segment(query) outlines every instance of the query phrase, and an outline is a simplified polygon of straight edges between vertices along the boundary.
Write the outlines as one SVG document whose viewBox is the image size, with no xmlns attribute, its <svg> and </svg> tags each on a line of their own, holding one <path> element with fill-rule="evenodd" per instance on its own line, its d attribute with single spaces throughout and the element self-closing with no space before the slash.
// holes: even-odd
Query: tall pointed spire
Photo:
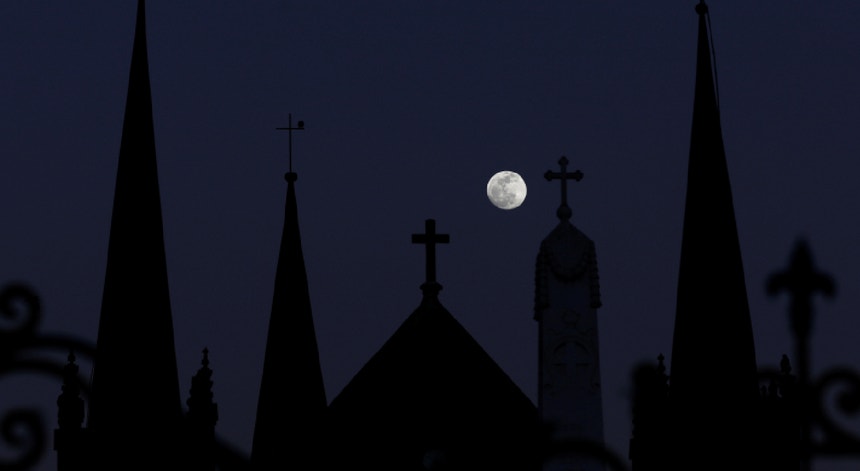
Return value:
<svg viewBox="0 0 860 471">
<path fill-rule="evenodd" d="M 264 361 L 251 454 L 252 469 L 282 469 L 286 464 L 295 462 L 312 463 L 319 459 L 320 434 L 324 423 L 327 405 L 311 308 L 308 282 L 301 244 L 295 189 L 296 173 L 291 171 L 285 175 L 288 183 L 283 231 L 275 279 L 275 287 Z"/>
<path fill-rule="evenodd" d="M 671 399 L 680 423 L 675 425 L 685 437 L 696 437 L 694 446 L 703 446 L 715 451 L 726 447 L 727 436 L 720 437 L 722 423 L 735 430 L 752 415 L 750 410 L 757 396 L 756 361 L 743 267 L 721 127 L 707 5 L 702 1 L 695 7 L 699 17 L 697 63 L 688 175 L 671 365 Z M 716 458 L 705 451 L 697 456 L 707 459 Z M 733 435 L 731 439 L 736 444 L 738 436 Z M 699 425 L 686 424 L 690 419 Z"/>
<path fill-rule="evenodd" d="M 124 467 L 133 461 L 141 466 L 149 462 L 160 462 L 162 458 L 156 451 L 164 448 L 155 445 L 179 426 L 182 414 L 168 285 L 155 147 L 146 40 L 144 0 L 140 0 L 137 9 L 137 19 L 115 190 L 104 288 L 94 364 L 92 391 L 88 426 L 97 435 L 98 454 L 105 458 L 105 467 Z"/>
</svg>

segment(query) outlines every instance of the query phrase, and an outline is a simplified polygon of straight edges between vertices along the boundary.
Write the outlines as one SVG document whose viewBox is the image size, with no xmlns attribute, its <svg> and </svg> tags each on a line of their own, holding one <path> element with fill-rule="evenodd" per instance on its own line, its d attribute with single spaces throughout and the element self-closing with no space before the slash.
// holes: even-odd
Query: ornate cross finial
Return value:
<svg viewBox="0 0 860 471">
<path fill-rule="evenodd" d="M 809 343 L 812 323 L 812 295 L 819 291 L 826 296 L 832 296 L 835 290 L 834 282 L 830 276 L 816 271 L 813 264 L 811 253 L 806 241 L 801 240 L 796 244 L 788 269 L 783 272 L 771 275 L 767 283 L 767 294 L 775 295 L 782 291 L 788 291 L 791 296 L 790 313 L 790 323 L 794 332 L 797 367 L 798 399 L 802 405 L 799 418 L 800 432 L 800 470 L 810 470 L 813 416 L 811 409 L 814 398 L 811 384 Z"/>
<path fill-rule="evenodd" d="M 291 113 L 288 116 L 288 126 L 276 128 L 276 130 L 284 130 L 288 131 L 289 138 L 288 143 L 289 166 L 289 170 L 285 177 L 288 181 L 296 181 L 297 176 L 292 170 L 292 137 L 293 131 L 304 130 L 304 122 L 300 120 L 297 123 L 296 127 L 293 127 Z"/>
<path fill-rule="evenodd" d="M 436 284 L 436 264 L 435 245 L 438 243 L 450 243 L 450 238 L 448 234 L 436 234 L 435 219 L 427 219 L 425 222 L 425 234 L 412 234 L 412 243 L 424 244 L 426 256 L 426 280 L 425 285 Z"/>
<path fill-rule="evenodd" d="M 570 161 L 563 155 L 558 162 L 561 170 L 560 172 L 554 172 L 550 170 L 546 171 L 544 175 L 547 181 L 557 180 L 561 180 L 561 204 L 557 211 L 557 215 L 560 220 L 569 220 L 571 216 L 571 211 L 567 203 L 567 187 L 566 183 L 568 179 L 579 181 L 583 178 L 583 174 L 579 169 L 574 172 L 567 172 L 567 165 Z"/>
<path fill-rule="evenodd" d="M 786 271 L 772 275 L 768 280 L 767 289 L 768 294 L 775 295 L 782 291 L 787 291 L 791 296 L 791 309 L 792 323 L 796 334 L 807 337 L 811 328 L 812 297 L 816 292 L 820 292 L 826 296 L 832 296 L 835 290 L 834 282 L 830 276 L 816 271 L 812 259 L 810 250 L 806 242 L 802 240 L 797 243 L 791 258 L 789 267 Z"/>
</svg>

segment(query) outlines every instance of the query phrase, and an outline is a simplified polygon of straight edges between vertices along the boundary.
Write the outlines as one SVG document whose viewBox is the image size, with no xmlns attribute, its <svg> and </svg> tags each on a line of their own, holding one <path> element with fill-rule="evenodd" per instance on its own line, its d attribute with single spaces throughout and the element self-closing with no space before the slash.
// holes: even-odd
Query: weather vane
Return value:
<svg viewBox="0 0 860 471">
<path fill-rule="evenodd" d="M 550 170 L 546 171 L 544 175 L 547 181 L 557 180 L 561 180 L 561 205 L 557 211 L 557 215 L 561 220 L 565 220 L 569 219 L 571 215 L 571 211 L 567 203 L 567 187 L 566 183 L 568 179 L 579 181 L 583 178 L 583 173 L 579 170 L 572 172 L 567 172 L 567 165 L 570 161 L 563 155 L 558 162 L 561 170 L 560 172 L 554 172 Z"/>
<path fill-rule="evenodd" d="M 288 126 L 276 128 L 276 130 L 284 130 L 288 131 L 289 138 L 288 143 L 289 166 L 289 170 L 288 175 L 294 175 L 292 168 L 292 137 L 293 131 L 304 130 L 304 122 L 300 120 L 297 123 L 296 127 L 293 127 L 292 122 L 291 112 L 288 116 Z"/>
</svg>

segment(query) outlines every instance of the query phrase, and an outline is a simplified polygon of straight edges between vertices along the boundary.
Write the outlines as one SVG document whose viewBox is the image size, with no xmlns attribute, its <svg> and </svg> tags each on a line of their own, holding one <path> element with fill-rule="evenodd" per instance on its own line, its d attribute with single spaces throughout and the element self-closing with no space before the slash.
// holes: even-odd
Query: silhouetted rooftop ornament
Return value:
<svg viewBox="0 0 860 471">
<path fill-rule="evenodd" d="M 65 428 L 80 429 L 83 423 L 85 412 L 84 400 L 80 397 L 81 389 L 78 377 L 79 366 L 75 363 L 76 359 L 74 352 L 70 350 L 68 357 L 68 362 L 63 369 L 63 377 L 62 394 L 57 398 L 58 412 L 58 423 L 61 428 Z"/>
<path fill-rule="evenodd" d="M 292 137 L 293 131 L 304 130 L 304 122 L 300 120 L 297 122 L 296 127 L 293 128 L 291 112 L 288 116 L 288 126 L 276 128 L 276 130 L 284 130 L 288 131 L 289 138 L 288 143 L 289 166 L 289 170 L 285 177 L 289 181 L 295 181 L 297 178 L 297 174 L 292 171 Z"/>
<path fill-rule="evenodd" d="M 188 416 L 191 421 L 193 426 L 208 430 L 213 430 L 218 419 L 218 406 L 213 402 L 214 395 L 212 389 L 213 383 L 212 378 L 213 372 L 209 366 L 210 362 L 208 356 L 209 352 L 208 348 L 204 348 L 201 362 L 201 366 L 197 372 L 192 378 L 192 384 L 190 392 L 190 396 L 186 403 L 188 407 Z"/>
<path fill-rule="evenodd" d="M 565 221 L 570 219 L 572 213 L 570 208 L 567 203 L 567 180 L 574 180 L 579 181 L 583 178 L 583 174 L 579 169 L 574 172 L 567 172 L 568 159 L 563 155 L 558 162 L 561 168 L 561 172 L 554 172 L 550 170 L 546 171 L 544 175 L 547 181 L 557 180 L 561 180 L 561 204 L 558 209 L 556 214 L 560 220 Z"/>
<path fill-rule="evenodd" d="M 441 288 L 436 279 L 436 254 L 435 247 L 437 243 L 449 243 L 450 239 L 448 234 L 436 234 L 435 219 L 427 219 L 425 222 L 425 234 L 412 234 L 412 243 L 424 244 L 426 255 L 426 282 L 420 286 L 425 295 L 436 295 Z"/>
</svg>

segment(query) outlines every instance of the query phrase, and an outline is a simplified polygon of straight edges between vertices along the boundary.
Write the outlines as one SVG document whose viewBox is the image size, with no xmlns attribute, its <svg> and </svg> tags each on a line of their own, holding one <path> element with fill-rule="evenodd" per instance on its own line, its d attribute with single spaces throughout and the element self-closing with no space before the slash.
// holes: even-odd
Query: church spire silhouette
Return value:
<svg viewBox="0 0 860 471">
<path fill-rule="evenodd" d="M 169 445 L 182 420 L 182 411 L 175 352 L 173 323 L 169 295 L 158 179 L 147 51 L 144 0 L 139 0 L 137 9 L 136 25 L 114 198 L 105 279 L 93 371 L 88 427 L 94 435 L 99 468 L 151 469 L 164 463 L 173 451 Z"/>
<path fill-rule="evenodd" d="M 701 459 L 712 461 L 716 467 L 732 467 L 750 450 L 744 449 L 750 427 L 744 427 L 751 419 L 758 393 L 757 370 L 752 328 L 742 261 L 720 120 L 716 75 L 713 63 L 708 7 L 702 0 L 696 7 L 698 18 L 698 41 L 696 75 L 687 185 L 670 374 L 670 395 L 678 442 L 674 445 Z"/>
<path fill-rule="evenodd" d="M 295 187 L 297 176 L 291 169 L 286 175 L 287 189 L 283 230 L 275 278 L 274 291 L 251 453 L 252 469 L 281 469 L 291 463 L 310 463 L 319 461 L 322 428 L 325 424 L 327 404 L 311 307 L 308 282 L 301 243 Z M 294 129 L 303 129 L 303 122 L 299 122 L 298 128 L 293 128 L 290 120 L 290 140 Z M 292 148 L 290 144 L 290 162 L 292 162 Z"/>
</svg>

